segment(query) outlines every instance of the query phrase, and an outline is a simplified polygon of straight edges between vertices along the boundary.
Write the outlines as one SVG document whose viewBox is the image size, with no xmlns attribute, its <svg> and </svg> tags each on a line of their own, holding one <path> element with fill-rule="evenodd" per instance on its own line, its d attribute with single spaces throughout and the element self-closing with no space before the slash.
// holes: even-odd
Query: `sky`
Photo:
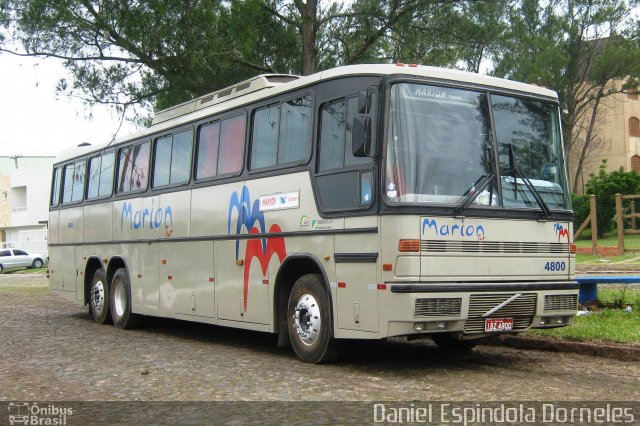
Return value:
<svg viewBox="0 0 640 426">
<path fill-rule="evenodd" d="M 0 156 L 12 156 L 16 155 L 29 156 L 55 155 L 62 150 L 73 147 L 84 142 L 95 144 L 110 141 L 119 126 L 119 117 L 106 106 L 97 106 L 89 109 L 79 100 L 63 96 L 56 96 L 55 87 L 59 79 L 68 75 L 58 59 L 41 59 L 2 54 L 0 58 Z M 119 137 L 133 132 L 137 129 L 132 123 L 124 122 L 119 132 Z"/>
</svg>

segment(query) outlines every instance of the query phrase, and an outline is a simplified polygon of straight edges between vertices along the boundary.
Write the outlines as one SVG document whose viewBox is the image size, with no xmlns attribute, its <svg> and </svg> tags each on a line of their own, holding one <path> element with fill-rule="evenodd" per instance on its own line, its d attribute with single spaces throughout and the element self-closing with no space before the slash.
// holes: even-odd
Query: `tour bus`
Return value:
<svg viewBox="0 0 640 426">
<path fill-rule="evenodd" d="M 575 279 L 575 247 L 572 243 L 572 220 L 557 94 L 546 88 L 454 70 L 400 64 L 344 66 L 304 77 L 285 75 L 262 75 L 157 113 L 150 128 L 102 145 L 75 148 L 59 155 L 53 169 L 49 224 L 50 288 L 62 297 L 87 306 L 94 320 L 126 329 L 138 326 L 144 316 L 166 317 L 278 334 L 278 345 L 291 345 L 299 359 L 316 364 L 334 359 L 341 339 L 382 339 L 394 336 L 431 337 L 440 348 L 467 350 L 489 335 L 568 325 L 577 310 L 578 285 Z"/>
</svg>

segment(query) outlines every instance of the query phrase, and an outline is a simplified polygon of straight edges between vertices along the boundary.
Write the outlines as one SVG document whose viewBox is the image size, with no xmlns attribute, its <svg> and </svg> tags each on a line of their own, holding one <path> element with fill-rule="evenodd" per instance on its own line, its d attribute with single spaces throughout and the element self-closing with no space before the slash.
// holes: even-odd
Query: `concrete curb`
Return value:
<svg viewBox="0 0 640 426">
<path fill-rule="evenodd" d="M 598 343 L 592 343 L 578 342 L 530 337 L 509 335 L 503 335 L 487 340 L 484 344 L 504 346 L 521 349 L 530 349 L 570 353 L 575 353 L 583 355 L 595 356 L 623 361 L 632 362 L 640 361 L 640 346 L 634 346 Z"/>
</svg>

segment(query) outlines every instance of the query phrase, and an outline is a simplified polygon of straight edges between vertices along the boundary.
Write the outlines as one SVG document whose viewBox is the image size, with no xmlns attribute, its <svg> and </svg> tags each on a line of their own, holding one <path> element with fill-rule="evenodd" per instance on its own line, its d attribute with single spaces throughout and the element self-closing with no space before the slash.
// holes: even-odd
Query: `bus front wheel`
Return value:
<svg viewBox="0 0 640 426">
<path fill-rule="evenodd" d="M 129 277 L 125 268 L 119 268 L 116 271 L 111 282 L 111 314 L 114 324 L 118 327 L 124 329 L 130 329 L 138 327 L 141 321 L 141 316 L 132 312 L 131 287 Z"/>
<path fill-rule="evenodd" d="M 331 316 L 330 299 L 321 277 L 319 274 L 308 274 L 299 278 L 294 285 L 289 298 L 287 313 L 287 322 L 289 335 L 292 346 L 296 354 L 302 361 L 312 363 L 322 363 L 332 361 L 337 357 L 336 343 L 333 334 L 333 321 Z"/>
<path fill-rule="evenodd" d="M 104 271 L 101 268 L 95 271 L 93 276 L 89 293 L 89 311 L 94 321 L 99 324 L 105 324 L 111 321 L 110 313 L 109 292 L 109 288 Z"/>
</svg>

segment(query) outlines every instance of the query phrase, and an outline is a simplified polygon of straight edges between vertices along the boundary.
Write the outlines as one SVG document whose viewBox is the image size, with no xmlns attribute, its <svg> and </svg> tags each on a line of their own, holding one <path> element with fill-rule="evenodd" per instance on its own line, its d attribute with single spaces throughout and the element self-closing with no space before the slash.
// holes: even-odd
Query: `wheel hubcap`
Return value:
<svg viewBox="0 0 640 426">
<path fill-rule="evenodd" d="M 97 281 L 93 286 L 91 294 L 91 304 L 94 309 L 100 312 L 104 309 L 104 305 L 105 301 L 104 296 L 105 296 L 104 285 L 102 281 Z"/>
<path fill-rule="evenodd" d="M 114 305 L 116 312 L 118 316 L 123 316 L 126 308 L 126 296 L 124 287 L 123 283 L 119 281 L 115 283 Z"/>
<path fill-rule="evenodd" d="M 298 300 L 293 317 L 296 331 L 302 342 L 308 346 L 313 345 L 319 337 L 321 326 L 321 318 L 318 304 L 315 298 L 309 294 L 305 294 Z"/>
</svg>

